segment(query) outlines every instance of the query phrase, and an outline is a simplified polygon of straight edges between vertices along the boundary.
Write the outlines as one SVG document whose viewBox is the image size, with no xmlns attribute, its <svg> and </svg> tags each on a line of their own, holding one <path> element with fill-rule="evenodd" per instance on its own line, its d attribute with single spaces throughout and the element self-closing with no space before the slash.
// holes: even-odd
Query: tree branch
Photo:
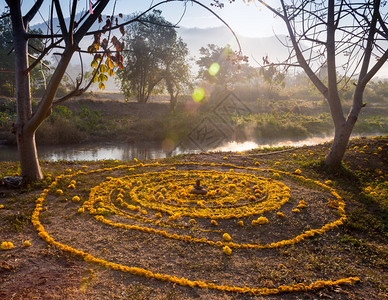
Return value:
<svg viewBox="0 0 388 300">
<path fill-rule="evenodd" d="M 60 0 L 53 0 L 56 10 L 60 26 L 62 34 L 62 36 L 67 46 L 71 43 L 70 42 L 66 26 L 62 11 L 59 1 Z"/>
<path fill-rule="evenodd" d="M 70 44 L 73 44 L 73 34 L 75 18 L 77 4 L 77 0 L 73 0 L 71 15 L 70 19 L 69 30 L 69 40 Z"/>
<path fill-rule="evenodd" d="M 374 66 L 370 69 L 368 73 L 363 77 L 359 83 L 359 84 L 364 85 L 366 85 L 380 69 L 388 59 L 388 50 L 387 50 Z"/>
<path fill-rule="evenodd" d="M 74 34 L 74 43 L 78 48 L 78 45 L 82 38 L 86 35 L 88 31 L 94 23 L 105 8 L 109 2 L 109 0 L 99 0 L 98 4 L 94 10 L 94 13 L 89 15 L 85 21 Z"/>
<path fill-rule="evenodd" d="M 42 0 L 37 0 L 29 11 L 23 18 L 23 22 L 26 29 L 28 28 L 29 23 L 34 17 L 39 10 L 44 1 Z"/>
<path fill-rule="evenodd" d="M 370 61 L 373 48 L 374 35 L 375 35 L 379 9 L 380 5 L 380 0 L 376 0 L 375 2 L 374 0 L 374 11 L 372 17 L 371 23 L 367 40 L 367 43 L 364 55 L 364 57 L 361 69 L 360 74 L 358 85 L 366 83 L 363 79 L 366 75 L 368 71 L 369 63 Z"/>
<path fill-rule="evenodd" d="M 44 66 L 49 69 L 50 69 L 50 67 L 44 63 L 38 60 L 39 59 L 31 54 L 28 54 L 29 57 L 33 59 L 39 63 L 39 62 Z"/>
<path fill-rule="evenodd" d="M 46 54 L 58 44 L 62 42 L 62 39 L 60 39 L 49 46 L 44 48 L 40 55 L 36 59 L 29 67 L 27 70 L 27 72 L 29 72 L 44 58 Z"/>
</svg>

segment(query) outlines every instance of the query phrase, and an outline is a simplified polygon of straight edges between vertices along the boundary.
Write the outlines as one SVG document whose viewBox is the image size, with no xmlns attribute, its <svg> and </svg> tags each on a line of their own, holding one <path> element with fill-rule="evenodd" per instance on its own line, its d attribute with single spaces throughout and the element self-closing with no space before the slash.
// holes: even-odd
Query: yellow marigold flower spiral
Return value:
<svg viewBox="0 0 388 300">
<path fill-rule="evenodd" d="M 229 256 L 230 254 L 231 256 L 232 251 L 228 246 L 224 246 L 223 249 L 223 253 Z"/>
<path fill-rule="evenodd" d="M 5 250 L 9 250 L 13 248 L 14 246 L 12 242 L 4 241 L 3 243 L 2 241 L 1 248 L 1 249 Z"/>
<path fill-rule="evenodd" d="M 230 241 L 232 239 L 228 233 L 224 233 L 223 235 L 223 239 L 226 241 Z"/>
<path fill-rule="evenodd" d="M 80 197 L 78 196 L 74 196 L 72 199 L 73 202 L 79 202 L 80 201 Z"/>
</svg>

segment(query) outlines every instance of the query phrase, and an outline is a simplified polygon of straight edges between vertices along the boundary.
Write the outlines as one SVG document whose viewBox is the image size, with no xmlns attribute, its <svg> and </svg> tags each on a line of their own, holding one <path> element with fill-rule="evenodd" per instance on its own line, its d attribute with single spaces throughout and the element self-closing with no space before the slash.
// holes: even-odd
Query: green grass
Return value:
<svg viewBox="0 0 388 300">
<path fill-rule="evenodd" d="M 4 217 L 5 220 L 8 228 L 13 231 L 17 232 L 21 232 L 24 228 L 26 225 L 30 224 L 31 220 L 31 212 L 26 212 L 18 213 L 9 215 Z"/>
</svg>

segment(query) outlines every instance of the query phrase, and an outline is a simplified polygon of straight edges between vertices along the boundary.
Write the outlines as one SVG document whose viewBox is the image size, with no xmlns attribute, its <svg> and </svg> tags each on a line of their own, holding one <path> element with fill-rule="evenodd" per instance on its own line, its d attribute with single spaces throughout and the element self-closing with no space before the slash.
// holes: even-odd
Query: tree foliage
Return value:
<svg viewBox="0 0 388 300">
<path fill-rule="evenodd" d="M 0 95 L 14 97 L 16 88 L 15 83 L 14 68 L 15 70 L 15 61 L 13 49 L 13 42 L 11 18 L 8 13 L 3 13 L 0 19 Z M 44 87 L 48 77 L 51 73 L 50 66 L 50 62 L 47 60 L 43 60 L 37 67 L 31 71 L 31 83 L 32 93 Z M 39 53 L 43 47 L 42 41 L 38 39 L 31 39 L 29 43 L 29 58 L 28 56 L 29 63 L 33 63 Z M 29 28 L 28 33 L 33 34 L 42 34 L 41 30 L 30 30 Z"/>
<path fill-rule="evenodd" d="M 247 64 L 247 58 L 238 56 L 231 48 L 229 44 L 223 48 L 213 44 L 210 44 L 206 48 L 201 46 L 200 53 L 200 57 L 196 62 L 200 68 L 199 71 L 198 78 L 202 79 L 214 84 L 226 86 L 240 82 L 244 82 L 250 79 L 251 77 L 256 75 L 254 69 Z"/>
<path fill-rule="evenodd" d="M 12 46 L 12 31 L 10 25 L 10 18 L 3 14 L 2 18 L 0 20 L 0 94 L 6 96 L 13 96 L 15 88 L 15 82 L 13 74 L 14 66 L 14 58 L 12 53 L 10 54 L 9 52 Z"/>
<path fill-rule="evenodd" d="M 122 90 L 127 98 L 135 97 L 139 103 L 146 103 L 152 93 L 157 93 L 164 89 L 163 82 L 165 84 L 172 100 L 175 95 L 181 91 L 183 87 L 189 83 L 190 74 L 187 60 L 188 50 L 186 45 L 177 34 L 174 26 L 163 18 L 160 10 L 154 10 L 153 12 L 143 16 L 140 22 L 128 25 L 126 29 L 126 35 L 124 39 L 126 46 L 124 54 L 124 68 L 118 71 L 118 75 Z"/>
<path fill-rule="evenodd" d="M 178 95 L 184 92 L 185 90 L 192 89 L 192 75 L 189 62 L 187 58 L 189 53 L 187 46 L 180 37 L 175 36 L 175 41 L 169 46 L 171 46 L 169 50 L 164 52 L 167 54 L 163 56 L 163 70 L 162 72 L 166 90 L 170 96 L 170 110 L 174 113 L 177 103 L 177 99 Z"/>
<path fill-rule="evenodd" d="M 272 65 L 270 65 L 266 67 L 260 67 L 259 70 L 259 76 L 263 78 L 264 82 L 266 82 L 268 86 L 269 95 L 270 97 L 274 91 L 275 93 L 275 89 L 282 89 L 285 87 L 285 83 L 286 73 L 281 70 L 276 66 Z"/>
</svg>

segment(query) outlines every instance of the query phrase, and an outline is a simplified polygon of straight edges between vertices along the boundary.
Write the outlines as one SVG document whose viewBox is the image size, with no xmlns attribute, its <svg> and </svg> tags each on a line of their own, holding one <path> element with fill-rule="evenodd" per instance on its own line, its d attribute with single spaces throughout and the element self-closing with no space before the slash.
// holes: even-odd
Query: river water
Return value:
<svg viewBox="0 0 388 300">
<path fill-rule="evenodd" d="M 152 159 L 165 158 L 169 156 L 188 153 L 198 153 L 202 151 L 195 149 L 183 149 L 177 148 L 172 151 L 165 151 L 162 147 L 162 143 L 150 142 L 140 142 L 142 143 L 124 144 L 99 144 L 54 146 L 42 146 L 38 147 L 38 155 L 40 160 L 54 161 L 65 160 L 69 161 L 82 160 L 105 160 L 109 159 L 126 161 L 135 158 L 143 160 L 146 159 Z M 301 140 L 297 142 L 293 141 L 286 141 L 269 144 L 259 144 L 250 140 L 242 143 L 236 142 L 230 142 L 222 146 L 215 149 L 211 149 L 208 151 L 244 151 L 260 147 L 273 146 L 298 146 L 318 144 L 330 140 L 330 138 L 309 138 L 311 139 Z M 16 146 L 12 146 L 0 145 L 0 161 L 18 161 L 19 159 Z"/>
</svg>

